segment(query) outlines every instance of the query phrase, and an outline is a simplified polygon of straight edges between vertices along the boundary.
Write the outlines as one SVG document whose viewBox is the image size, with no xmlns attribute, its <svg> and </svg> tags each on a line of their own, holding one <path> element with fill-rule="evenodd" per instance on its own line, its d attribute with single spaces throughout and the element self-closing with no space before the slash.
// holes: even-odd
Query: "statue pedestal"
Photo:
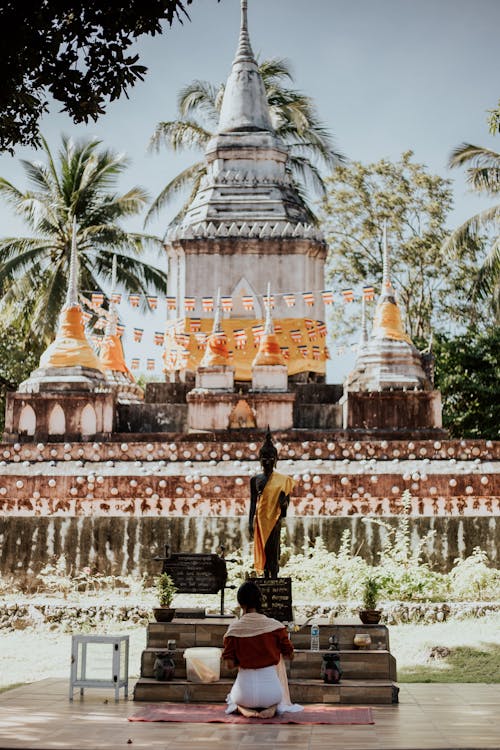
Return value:
<svg viewBox="0 0 500 750">
<path fill-rule="evenodd" d="M 442 426 L 441 413 L 441 396 L 440 391 L 399 391 L 347 391 L 342 398 L 344 429 L 391 430 L 398 430 L 407 429 L 410 425 L 412 431 L 435 429 L 440 430 Z"/>
<path fill-rule="evenodd" d="M 242 425 L 241 429 L 254 427 L 265 430 L 269 424 L 271 430 L 282 430 L 291 429 L 293 425 L 293 408 L 296 394 L 287 392 L 261 393 L 249 393 L 243 398 L 240 394 L 197 388 L 185 395 L 188 405 L 188 431 L 228 430 L 235 427 L 232 415 L 237 405 L 242 406 L 246 405 L 248 413 L 254 415 L 254 424 L 249 423 Z"/>
<path fill-rule="evenodd" d="M 234 368 L 229 365 L 211 365 L 206 367 L 200 366 L 196 372 L 196 389 L 205 389 L 217 391 L 232 391 L 234 386 Z"/>
<path fill-rule="evenodd" d="M 286 365 L 257 365 L 252 368 L 252 390 L 258 392 L 286 392 L 288 389 L 288 371 Z"/>
</svg>

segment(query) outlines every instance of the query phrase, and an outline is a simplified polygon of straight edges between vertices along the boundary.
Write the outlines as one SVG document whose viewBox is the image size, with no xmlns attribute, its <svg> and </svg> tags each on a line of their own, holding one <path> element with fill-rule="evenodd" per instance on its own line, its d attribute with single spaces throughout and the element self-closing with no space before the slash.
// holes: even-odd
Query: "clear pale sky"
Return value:
<svg viewBox="0 0 500 750">
<path fill-rule="evenodd" d="M 397 159 L 403 150 L 412 149 L 417 160 L 426 164 L 432 172 L 454 179 L 455 207 L 449 218 L 452 227 L 485 206 L 485 200 L 471 195 L 459 170 L 449 171 L 446 165 L 451 148 L 465 141 L 500 149 L 500 137 L 489 136 L 485 111 L 494 107 L 500 96 L 500 58 L 499 54 L 500 0 L 278 0 L 249 0 L 249 27 L 254 52 L 261 57 L 287 57 L 292 63 L 296 87 L 314 98 L 321 118 L 333 133 L 337 147 L 349 158 L 369 162 L 382 158 Z M 136 44 L 142 61 L 149 69 L 145 82 L 137 84 L 128 95 L 108 107 L 106 115 L 88 126 L 76 126 L 53 105 L 40 130 L 56 150 L 61 132 L 74 137 L 95 136 L 119 152 L 125 152 L 133 162 L 121 185 L 123 191 L 138 183 L 155 197 L 164 185 L 193 159 L 189 153 L 175 156 L 163 149 L 159 154 L 147 153 L 148 141 L 159 121 L 176 118 L 176 94 L 182 86 L 196 78 L 218 82 L 226 79 L 236 47 L 239 24 L 239 0 L 195 0 L 188 10 L 192 20 L 176 24 L 162 35 Z M 15 157 L 0 155 L 0 174 L 22 188 L 26 185 L 19 158 L 38 158 L 35 151 L 18 148 Z M 0 236 L 28 233 L 3 203 L 0 207 Z M 159 365 L 159 346 L 132 344 L 128 336 L 125 340 L 127 358 L 155 356 Z M 125 319 L 152 331 L 162 329 L 161 315 L 149 316 L 140 323 L 123 309 Z M 162 236 L 172 214 L 167 211 L 150 229 Z M 351 361 L 333 358 L 336 382 Z M 136 220 L 128 228 L 141 231 L 142 220 Z"/>
</svg>

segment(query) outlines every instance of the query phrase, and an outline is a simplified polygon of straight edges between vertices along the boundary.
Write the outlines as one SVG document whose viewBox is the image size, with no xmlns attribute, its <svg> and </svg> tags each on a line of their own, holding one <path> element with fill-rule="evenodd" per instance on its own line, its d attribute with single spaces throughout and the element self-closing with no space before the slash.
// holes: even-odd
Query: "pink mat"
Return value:
<svg viewBox="0 0 500 750">
<path fill-rule="evenodd" d="M 146 705 L 127 719 L 133 722 L 174 722 L 207 723 L 215 722 L 233 724 L 305 724 L 360 725 L 374 724 L 372 712 L 370 707 L 319 705 L 306 705 L 303 711 L 295 713 L 285 713 L 270 719 L 248 718 L 238 714 L 225 714 L 226 705 L 198 704 L 174 704 L 161 703 Z"/>
</svg>

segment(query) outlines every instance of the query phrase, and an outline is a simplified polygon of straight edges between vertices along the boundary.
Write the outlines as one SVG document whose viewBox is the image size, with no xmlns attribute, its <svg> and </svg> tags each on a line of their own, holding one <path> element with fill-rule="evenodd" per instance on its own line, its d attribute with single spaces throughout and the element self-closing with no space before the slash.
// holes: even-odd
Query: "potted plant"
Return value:
<svg viewBox="0 0 500 750">
<path fill-rule="evenodd" d="M 173 618 L 175 614 L 175 608 L 171 608 L 170 605 L 177 590 L 173 580 L 168 573 L 163 573 L 155 578 L 155 584 L 158 600 L 160 606 L 153 610 L 155 618 L 157 622 L 170 622 Z"/>
<path fill-rule="evenodd" d="M 382 612 L 377 609 L 378 594 L 380 589 L 380 583 L 375 577 L 368 577 L 365 581 L 363 591 L 363 607 L 359 612 L 360 620 L 365 624 L 377 624 L 380 620 Z"/>
</svg>

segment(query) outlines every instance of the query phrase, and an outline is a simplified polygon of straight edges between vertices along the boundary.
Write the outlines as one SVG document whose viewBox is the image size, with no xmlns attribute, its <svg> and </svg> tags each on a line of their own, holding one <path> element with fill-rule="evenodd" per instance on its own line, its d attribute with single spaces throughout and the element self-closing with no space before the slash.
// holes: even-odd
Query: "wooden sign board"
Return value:
<svg viewBox="0 0 500 750">
<path fill-rule="evenodd" d="M 225 585 L 227 578 L 227 569 L 224 559 L 215 554 L 191 553 L 174 553 L 164 558 L 155 558 L 163 561 L 162 572 L 168 573 L 172 578 L 179 594 L 209 594 L 218 593 Z"/>
<path fill-rule="evenodd" d="M 262 610 L 265 615 L 276 619 L 282 622 L 293 622 L 292 603 L 291 578 L 280 578 L 274 579 L 256 578 L 252 580 L 258 585 L 262 593 Z"/>
</svg>

